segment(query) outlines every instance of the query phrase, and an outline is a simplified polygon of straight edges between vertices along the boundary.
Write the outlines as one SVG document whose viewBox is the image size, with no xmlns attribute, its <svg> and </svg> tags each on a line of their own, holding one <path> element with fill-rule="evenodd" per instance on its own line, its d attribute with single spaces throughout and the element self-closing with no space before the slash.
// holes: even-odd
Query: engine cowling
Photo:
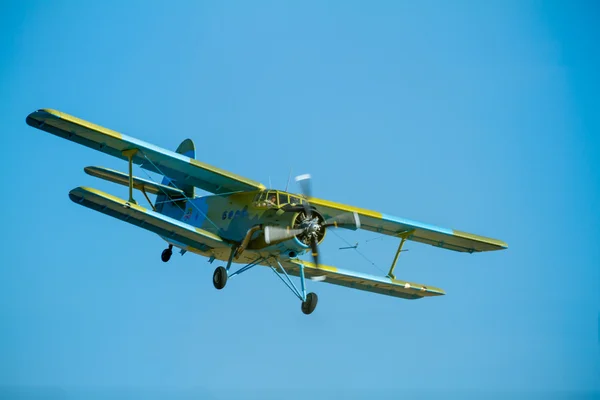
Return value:
<svg viewBox="0 0 600 400">
<path fill-rule="evenodd" d="M 325 222 L 323 216 L 319 213 L 313 210 L 310 218 L 303 211 L 296 214 L 293 220 L 292 229 L 303 229 L 302 233 L 295 236 L 297 240 L 310 248 L 311 236 L 315 236 L 319 245 L 324 239 L 326 231 Z"/>
<path fill-rule="evenodd" d="M 281 254 L 288 254 L 292 257 L 305 252 L 310 248 L 311 237 L 315 237 L 318 243 L 322 242 L 325 236 L 326 230 L 323 216 L 314 210 L 310 218 L 307 217 L 304 211 L 298 211 L 292 216 L 285 225 L 274 225 L 284 229 L 302 230 L 302 232 L 292 237 L 277 241 L 266 242 L 264 231 L 259 232 L 257 236 L 249 242 L 248 249 L 254 250 L 271 248 Z"/>
</svg>

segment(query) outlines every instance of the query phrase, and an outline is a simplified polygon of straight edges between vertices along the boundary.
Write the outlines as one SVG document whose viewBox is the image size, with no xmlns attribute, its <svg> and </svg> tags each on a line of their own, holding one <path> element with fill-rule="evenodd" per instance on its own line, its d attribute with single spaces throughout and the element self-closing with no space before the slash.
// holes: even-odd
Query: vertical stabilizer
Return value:
<svg viewBox="0 0 600 400">
<path fill-rule="evenodd" d="M 173 181 L 168 177 L 164 176 L 162 182 L 162 184 L 178 188 L 185 192 L 186 196 L 191 199 L 195 198 L 195 187 L 181 182 Z M 177 148 L 176 153 L 186 156 L 190 158 L 195 159 L 196 154 L 194 142 L 188 138 L 183 141 Z M 166 200 L 168 200 L 166 195 L 161 194 L 157 196 L 156 205 L 157 211 L 162 213 L 171 214 L 166 211 L 172 207 L 165 207 L 164 212 L 163 213 L 163 208 Z"/>
</svg>

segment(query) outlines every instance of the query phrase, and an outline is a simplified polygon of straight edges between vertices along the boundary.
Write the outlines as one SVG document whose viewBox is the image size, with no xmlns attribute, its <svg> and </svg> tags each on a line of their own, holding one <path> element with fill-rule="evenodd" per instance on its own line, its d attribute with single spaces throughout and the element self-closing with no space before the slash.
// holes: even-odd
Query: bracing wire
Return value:
<svg viewBox="0 0 600 400">
<path fill-rule="evenodd" d="M 204 216 L 207 221 L 209 221 L 219 232 L 220 228 L 208 217 L 208 215 L 201 210 L 195 205 L 193 201 L 188 201 L 193 199 L 190 199 L 184 192 L 184 197 L 188 202 L 193 207 L 201 214 Z M 144 157 L 162 176 L 168 176 L 162 172 L 159 167 L 149 159 L 144 152 L 140 151 L 140 152 Z M 175 183 L 173 181 L 169 182 L 176 188 L 182 190 L 181 188 L 177 187 Z M 177 205 L 184 213 L 186 211 L 175 202 L 171 201 Z M 145 171 L 144 171 L 149 178 L 154 182 L 154 179 Z M 161 188 L 161 191 L 168 197 L 169 197 L 167 193 Z"/>
<path fill-rule="evenodd" d="M 351 247 L 362 257 L 373 266 L 378 270 L 385 275 L 387 275 L 387 273 L 382 269 L 374 262 L 361 252 L 354 246 L 351 244 L 334 230 L 331 230 L 335 235 L 343 241 L 350 247 Z"/>
</svg>

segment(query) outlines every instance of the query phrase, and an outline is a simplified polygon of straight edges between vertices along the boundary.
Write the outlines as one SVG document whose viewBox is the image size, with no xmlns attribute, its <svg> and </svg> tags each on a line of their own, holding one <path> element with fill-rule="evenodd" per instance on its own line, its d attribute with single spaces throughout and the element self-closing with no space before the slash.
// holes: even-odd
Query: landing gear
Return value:
<svg viewBox="0 0 600 400">
<path fill-rule="evenodd" d="M 299 269 L 300 283 L 301 285 L 300 290 L 295 286 L 281 263 L 277 260 L 275 261 L 281 270 L 281 274 L 278 269 L 270 265 L 272 270 L 281 280 L 296 296 L 301 302 L 301 309 L 304 314 L 309 315 L 315 310 L 318 300 L 316 293 L 310 293 L 306 294 L 305 282 L 304 265 L 302 264 L 297 264 Z"/>
<path fill-rule="evenodd" d="M 172 251 L 173 245 L 169 245 L 169 247 L 162 252 L 161 256 L 161 260 L 166 263 L 167 262 L 169 261 L 171 257 L 173 252 Z"/>
<path fill-rule="evenodd" d="M 317 305 L 318 299 L 316 293 L 306 293 L 305 283 L 304 264 L 296 264 L 299 270 L 300 284 L 300 290 L 294 284 L 280 261 L 276 257 L 273 263 L 269 257 L 260 257 L 234 272 L 229 274 L 228 270 L 231 265 L 233 256 L 231 256 L 229 261 L 227 267 L 220 266 L 215 269 L 213 276 L 213 284 L 216 289 L 221 290 L 226 286 L 227 280 L 248 270 L 261 263 L 266 262 L 278 277 L 295 295 L 301 302 L 301 310 L 306 315 L 313 313 Z M 275 262 L 279 269 L 273 266 Z M 234 254 L 234 248 L 231 253 Z M 292 264 L 289 268 L 293 268 Z"/>
<path fill-rule="evenodd" d="M 314 293 L 307 293 L 306 300 L 301 303 L 301 309 L 304 314 L 308 315 L 312 313 L 315 309 L 318 301 L 318 296 Z"/>
<path fill-rule="evenodd" d="M 220 266 L 215 269 L 213 276 L 213 284 L 216 289 L 220 290 L 224 288 L 227 282 L 228 274 L 227 269 L 224 267 Z"/>
</svg>

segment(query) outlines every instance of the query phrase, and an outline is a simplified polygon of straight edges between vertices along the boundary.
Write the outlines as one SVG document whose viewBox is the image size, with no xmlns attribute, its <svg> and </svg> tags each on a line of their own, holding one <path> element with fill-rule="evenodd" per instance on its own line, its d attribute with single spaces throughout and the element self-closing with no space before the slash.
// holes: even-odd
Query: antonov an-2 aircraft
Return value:
<svg viewBox="0 0 600 400">
<path fill-rule="evenodd" d="M 309 175 L 296 177 L 303 194 L 297 194 L 268 189 L 262 184 L 195 160 L 195 146 L 189 138 L 183 141 L 175 153 L 52 109 L 40 109 L 27 116 L 26 123 L 33 127 L 127 161 L 129 165 L 128 174 L 101 167 L 86 167 L 85 172 L 93 176 L 129 187 L 129 199 L 125 200 L 89 187 L 78 187 L 70 191 L 69 197 L 74 202 L 158 234 L 169 244 L 161 256 L 163 262 L 169 261 L 174 247 L 208 257 L 210 262 L 217 260 L 227 263 L 214 271 L 213 282 L 216 289 L 223 289 L 229 279 L 258 265 L 270 267 L 300 300 L 302 313 L 311 314 L 317 305 L 317 294 L 306 292 L 306 278 L 319 281 L 406 299 L 415 299 L 446 294 L 442 289 L 395 279 L 394 270 L 405 240 L 410 240 L 450 250 L 469 253 L 507 249 L 507 244 L 501 241 L 459 231 L 434 226 L 317 198 L 311 196 Z M 328 228 L 363 229 L 399 238 L 399 246 L 387 276 L 374 276 L 318 264 L 318 246 L 324 239 Z M 132 164 L 163 176 L 161 184 L 132 175 Z M 140 206 L 133 198 L 133 189 L 141 191 L 149 202 L 150 208 Z M 313 262 L 303 261 L 297 257 L 307 252 L 311 253 Z M 212 193 L 206 196 L 196 196 L 196 188 Z M 300 277 L 300 289 L 295 285 L 289 275 Z M 244 265 L 234 272 L 230 271 L 233 262 Z M 147 194 L 157 195 L 153 204 Z"/>
</svg>

